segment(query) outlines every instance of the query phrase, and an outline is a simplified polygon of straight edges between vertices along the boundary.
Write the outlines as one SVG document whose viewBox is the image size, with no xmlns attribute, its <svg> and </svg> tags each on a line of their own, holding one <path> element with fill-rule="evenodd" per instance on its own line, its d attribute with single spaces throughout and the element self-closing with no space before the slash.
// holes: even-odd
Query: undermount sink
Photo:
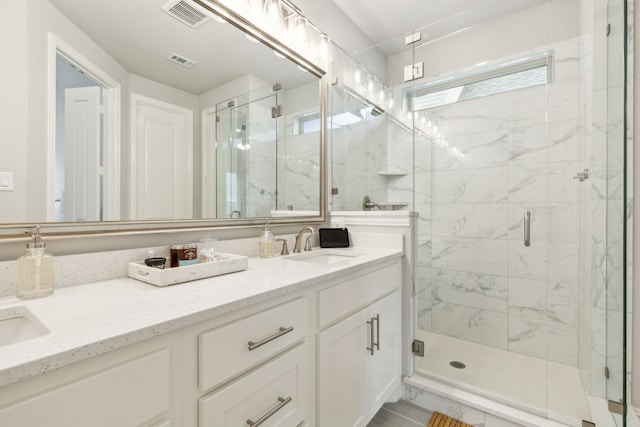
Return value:
<svg viewBox="0 0 640 427">
<path fill-rule="evenodd" d="M 50 332 L 37 317 L 32 314 L 26 307 L 19 306 L 0 310 L 0 346 L 5 346 L 24 341 L 40 337 L 46 335 Z"/>
<path fill-rule="evenodd" d="M 285 259 L 301 261 L 327 265 L 350 260 L 360 255 L 360 254 L 352 252 L 332 249 L 321 249 L 319 250 L 300 253 L 287 256 Z"/>
</svg>

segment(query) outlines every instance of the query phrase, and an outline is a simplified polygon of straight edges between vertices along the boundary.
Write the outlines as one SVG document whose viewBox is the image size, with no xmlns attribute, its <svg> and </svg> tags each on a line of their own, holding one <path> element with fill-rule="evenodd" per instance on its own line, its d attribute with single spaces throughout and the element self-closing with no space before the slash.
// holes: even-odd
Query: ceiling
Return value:
<svg viewBox="0 0 640 427">
<path fill-rule="evenodd" d="M 356 25 L 371 43 L 368 47 L 379 45 L 384 53 L 388 55 L 395 53 L 404 46 L 404 36 L 419 29 L 422 33 L 422 39 L 436 39 L 482 22 L 494 20 L 525 9 L 543 4 L 550 0 L 374 0 L 294 0 L 302 9 L 305 14 L 309 14 L 312 21 L 322 28 L 326 25 L 330 27 L 335 19 L 335 10 L 334 5 Z M 340 41 L 339 34 L 329 34 L 351 54 L 356 51 L 348 48 L 350 36 L 344 36 Z M 322 2 L 322 8 L 317 4 Z"/>
<path fill-rule="evenodd" d="M 172 17 L 160 9 L 168 0 L 145 0 L 141 1 L 121 0 L 48 0 L 59 10 L 95 41 L 129 72 L 175 87 L 194 94 L 199 94 L 251 73 L 269 82 L 283 81 L 289 76 L 300 76 L 301 72 L 289 61 L 276 57 L 271 50 L 263 45 L 249 42 L 238 29 L 228 24 L 221 24 L 211 19 L 198 28 L 191 28 Z M 378 45 L 383 54 L 390 55 L 404 48 L 404 36 L 420 28 L 424 40 L 437 38 L 484 21 L 495 19 L 550 0 L 374 0 L 293 0 L 306 16 L 342 47 L 352 53 Z M 168 61 L 166 57 L 174 52 L 196 62 L 190 70 Z"/>
<path fill-rule="evenodd" d="M 310 74 L 301 72 L 292 62 L 275 56 L 272 50 L 261 44 L 248 41 L 242 32 L 231 25 L 210 19 L 199 27 L 191 28 L 160 9 L 168 0 L 48 0 L 53 5 L 107 52 L 129 72 L 194 94 L 200 94 L 250 73 L 268 82 L 282 82 L 287 79 L 310 80 Z M 169 61 L 165 58 L 174 52 L 197 63 L 191 68 L 187 68 Z"/>
</svg>

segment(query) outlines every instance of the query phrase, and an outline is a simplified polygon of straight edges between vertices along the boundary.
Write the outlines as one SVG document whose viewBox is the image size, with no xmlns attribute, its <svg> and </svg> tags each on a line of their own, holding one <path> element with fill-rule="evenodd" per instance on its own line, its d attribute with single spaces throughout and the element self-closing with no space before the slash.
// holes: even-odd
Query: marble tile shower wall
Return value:
<svg viewBox="0 0 640 427">
<path fill-rule="evenodd" d="M 318 88 L 317 81 L 306 85 L 285 92 L 284 97 L 285 112 L 284 143 L 278 145 L 278 188 L 277 209 L 286 209 L 289 205 L 294 210 L 301 210 L 318 211 L 319 202 L 320 166 L 320 154 L 318 146 L 320 142 L 319 132 L 302 133 L 294 134 L 295 121 L 302 115 L 319 112 L 317 100 Z"/>
<path fill-rule="evenodd" d="M 418 233 L 416 284 L 420 328 L 503 349 L 577 366 L 578 218 L 578 181 L 572 178 L 579 169 L 578 144 L 581 121 L 578 92 L 580 81 L 578 54 L 580 40 L 572 39 L 552 46 L 554 50 L 555 81 L 551 84 L 472 100 L 431 110 L 431 118 L 451 147 L 457 147 L 465 157 L 454 156 L 424 138 L 416 138 L 415 207 L 421 218 Z M 531 247 L 523 245 L 523 215 L 526 210 L 531 212 Z"/>
<path fill-rule="evenodd" d="M 276 97 L 270 97 L 268 103 L 261 101 L 252 102 L 248 107 L 247 120 L 248 126 L 247 135 L 252 149 L 237 154 L 246 156 L 246 214 L 244 211 L 242 216 L 253 217 L 268 217 L 273 208 L 272 203 L 275 198 L 277 188 L 276 183 L 276 147 L 277 141 L 276 120 L 271 118 L 271 109 Z"/>
<path fill-rule="evenodd" d="M 352 114 L 351 118 L 361 116 L 361 111 L 365 106 L 362 102 L 349 94 L 337 86 L 332 92 L 332 102 L 331 115 L 337 119 L 331 131 L 331 147 L 332 187 L 338 189 L 338 194 L 333 196 L 331 210 L 336 211 L 362 211 L 362 198 L 367 195 L 376 202 L 387 201 L 388 197 L 387 179 L 378 172 L 387 168 L 387 139 L 388 125 L 384 115 L 378 116 L 372 116 L 368 113 L 363 119 L 351 124 L 340 124 L 338 116 L 345 117 L 346 114 Z"/>
</svg>

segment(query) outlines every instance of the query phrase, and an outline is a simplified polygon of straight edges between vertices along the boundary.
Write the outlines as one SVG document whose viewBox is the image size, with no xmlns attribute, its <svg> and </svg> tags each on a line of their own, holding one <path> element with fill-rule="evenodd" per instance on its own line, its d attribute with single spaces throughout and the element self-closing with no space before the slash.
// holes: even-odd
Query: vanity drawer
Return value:
<svg viewBox="0 0 640 427">
<path fill-rule="evenodd" d="M 273 427 L 297 426 L 308 417 L 310 396 L 308 380 L 312 374 L 309 368 L 309 344 L 305 343 L 225 387 L 199 399 L 199 427 L 242 426 L 249 426 L 249 420 L 253 422 L 264 420 L 266 425 Z"/>
<path fill-rule="evenodd" d="M 305 338 L 308 333 L 309 302 L 306 296 L 266 310 L 215 329 L 199 334 L 199 389 L 204 391 L 216 386 L 242 372 L 256 366 L 260 363 Z"/>
<path fill-rule="evenodd" d="M 318 315 L 319 328 L 349 314 L 400 287 L 402 278 L 401 262 L 396 262 L 390 266 L 365 274 L 318 292 L 318 302 L 319 306 Z"/>
</svg>

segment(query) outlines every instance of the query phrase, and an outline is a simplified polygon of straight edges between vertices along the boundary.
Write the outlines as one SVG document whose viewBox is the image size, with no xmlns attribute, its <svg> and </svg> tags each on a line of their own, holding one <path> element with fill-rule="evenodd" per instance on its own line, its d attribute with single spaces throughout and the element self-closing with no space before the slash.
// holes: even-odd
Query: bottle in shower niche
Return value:
<svg viewBox="0 0 640 427">
<path fill-rule="evenodd" d="M 40 235 L 40 227 L 38 224 L 32 234 L 32 241 L 26 245 L 26 253 L 17 260 L 17 297 L 23 299 L 28 299 L 42 297 L 52 294 L 54 289 L 54 257 L 46 252 L 46 246 Z"/>
<path fill-rule="evenodd" d="M 274 252 L 273 250 L 274 244 L 274 237 L 269 227 L 268 219 L 264 221 L 266 221 L 259 240 L 259 257 L 272 257 Z"/>
</svg>

